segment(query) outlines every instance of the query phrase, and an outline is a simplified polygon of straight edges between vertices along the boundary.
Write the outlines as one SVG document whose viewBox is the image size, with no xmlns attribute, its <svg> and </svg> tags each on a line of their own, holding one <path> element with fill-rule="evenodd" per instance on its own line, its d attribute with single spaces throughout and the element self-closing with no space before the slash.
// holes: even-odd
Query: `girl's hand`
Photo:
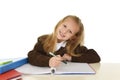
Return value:
<svg viewBox="0 0 120 80">
<path fill-rule="evenodd" d="M 65 60 L 71 61 L 72 57 L 68 54 L 64 54 L 63 57 L 64 61 Z"/>
<path fill-rule="evenodd" d="M 50 58 L 49 62 L 49 66 L 52 67 L 58 67 L 61 63 L 62 59 L 63 60 L 61 56 L 59 55 L 56 56 L 51 58 Z"/>
</svg>

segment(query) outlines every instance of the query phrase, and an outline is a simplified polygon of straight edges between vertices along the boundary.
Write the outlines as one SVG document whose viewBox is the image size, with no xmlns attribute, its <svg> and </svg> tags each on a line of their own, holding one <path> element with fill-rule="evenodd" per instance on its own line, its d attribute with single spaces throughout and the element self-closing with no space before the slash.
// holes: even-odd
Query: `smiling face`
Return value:
<svg viewBox="0 0 120 80">
<path fill-rule="evenodd" d="M 74 35 L 75 37 L 75 34 L 79 31 L 79 27 L 77 23 L 71 18 L 69 18 L 65 19 L 60 25 L 59 24 L 56 30 L 58 42 L 65 41 L 73 37 Z"/>
</svg>

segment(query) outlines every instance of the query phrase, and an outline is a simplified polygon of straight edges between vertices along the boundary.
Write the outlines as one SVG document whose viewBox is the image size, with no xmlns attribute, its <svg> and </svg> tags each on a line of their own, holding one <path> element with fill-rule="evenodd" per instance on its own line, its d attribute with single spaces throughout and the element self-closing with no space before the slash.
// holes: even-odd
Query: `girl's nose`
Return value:
<svg viewBox="0 0 120 80">
<path fill-rule="evenodd" d="M 64 29 L 63 32 L 63 34 L 65 34 L 69 31 Z"/>
</svg>

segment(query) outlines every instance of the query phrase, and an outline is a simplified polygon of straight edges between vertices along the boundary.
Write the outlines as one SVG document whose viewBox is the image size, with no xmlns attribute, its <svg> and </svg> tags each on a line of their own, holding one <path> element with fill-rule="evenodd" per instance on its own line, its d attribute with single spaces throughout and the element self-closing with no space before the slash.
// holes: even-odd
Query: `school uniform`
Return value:
<svg viewBox="0 0 120 80">
<path fill-rule="evenodd" d="M 37 42 L 34 47 L 33 50 L 29 51 L 28 54 L 28 60 L 30 64 L 37 66 L 45 67 L 49 66 L 49 61 L 51 57 L 52 56 L 45 52 L 45 50 L 43 48 L 42 40 L 43 42 L 47 37 L 49 35 L 45 35 L 40 37 L 39 37 Z M 80 54 L 82 55 L 78 57 L 74 56 L 71 57 L 71 62 L 75 62 L 88 63 L 93 63 L 100 62 L 100 57 L 94 49 L 88 49 L 87 47 L 78 45 L 75 49 L 75 53 Z M 62 43 L 57 43 L 56 52 L 55 50 L 55 55 L 59 55 L 63 56 L 66 52 L 67 54 L 66 47 L 67 42 L 60 42 Z"/>
</svg>

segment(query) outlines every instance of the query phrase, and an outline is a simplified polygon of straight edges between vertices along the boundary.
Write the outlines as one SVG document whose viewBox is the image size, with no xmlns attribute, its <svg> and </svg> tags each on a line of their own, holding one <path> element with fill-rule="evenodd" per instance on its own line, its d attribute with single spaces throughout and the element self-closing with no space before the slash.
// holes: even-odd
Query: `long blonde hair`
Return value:
<svg viewBox="0 0 120 80">
<path fill-rule="evenodd" d="M 82 46 L 84 42 L 84 27 L 80 19 L 79 18 L 79 17 L 73 15 L 69 15 L 65 17 L 56 24 L 58 25 L 56 25 L 53 33 L 49 35 L 48 36 L 43 42 L 43 47 L 46 52 L 54 52 L 56 47 L 57 39 L 56 34 L 56 30 L 60 24 L 66 20 L 67 18 L 71 18 L 73 20 L 77 23 L 79 27 L 79 31 L 75 34 L 75 38 L 67 40 L 67 46 L 66 44 L 67 53 L 71 54 L 69 55 L 74 55 L 75 57 L 76 53 L 75 55 L 74 50 L 80 43 L 80 46 Z"/>
</svg>

